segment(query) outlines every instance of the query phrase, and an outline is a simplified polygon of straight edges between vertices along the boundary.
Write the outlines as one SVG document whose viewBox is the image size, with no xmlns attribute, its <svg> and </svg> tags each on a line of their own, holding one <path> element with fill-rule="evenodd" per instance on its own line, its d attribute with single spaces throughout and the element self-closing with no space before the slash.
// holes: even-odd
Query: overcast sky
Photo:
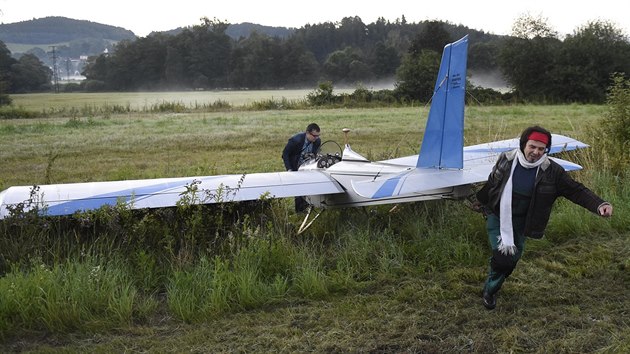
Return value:
<svg viewBox="0 0 630 354">
<path fill-rule="evenodd" d="M 270 26 L 296 27 L 330 21 L 337 22 L 345 17 L 358 16 L 367 24 L 376 21 L 380 16 L 392 22 L 404 15 L 408 22 L 417 22 L 427 20 L 441 20 L 496 34 L 509 34 L 515 19 L 524 14 L 546 18 L 551 26 L 563 36 L 592 20 L 609 20 L 630 35 L 630 0 L 521 0 L 517 2 L 506 0 L 432 0 L 367 1 L 347 0 L 313 0 L 309 1 L 291 0 L 153 0 L 146 1 L 134 0 L 0 0 L 0 23 L 11 23 L 50 16 L 59 16 L 117 26 L 133 31 L 137 36 L 146 36 L 152 31 L 162 31 L 199 24 L 201 17 L 215 18 L 232 23 L 250 22 Z"/>
</svg>

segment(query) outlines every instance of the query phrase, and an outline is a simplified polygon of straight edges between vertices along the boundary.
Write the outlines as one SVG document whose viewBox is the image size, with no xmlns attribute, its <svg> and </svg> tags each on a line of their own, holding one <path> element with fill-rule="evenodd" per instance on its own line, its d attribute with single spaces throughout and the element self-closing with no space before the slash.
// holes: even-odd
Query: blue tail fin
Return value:
<svg viewBox="0 0 630 354">
<path fill-rule="evenodd" d="M 444 47 L 442 58 L 423 139 L 416 167 L 427 168 L 452 168 L 459 169 L 463 168 L 463 141 L 464 119 L 464 108 L 467 60 L 468 35 L 461 39 Z"/>
</svg>

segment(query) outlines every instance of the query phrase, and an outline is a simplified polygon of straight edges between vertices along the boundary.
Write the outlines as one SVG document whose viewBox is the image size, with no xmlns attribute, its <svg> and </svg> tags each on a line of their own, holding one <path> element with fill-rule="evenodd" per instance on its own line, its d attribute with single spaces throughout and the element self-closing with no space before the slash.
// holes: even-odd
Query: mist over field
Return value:
<svg viewBox="0 0 630 354">
<path fill-rule="evenodd" d="M 498 91 L 504 93 L 510 91 L 508 84 L 499 70 L 483 71 L 480 70 L 478 71 L 469 70 L 468 74 L 470 82 L 474 85 L 486 88 L 490 88 Z"/>
<path fill-rule="evenodd" d="M 165 102 L 176 102 L 188 106 L 210 104 L 220 101 L 225 102 L 233 106 L 244 106 L 266 100 L 305 100 L 308 94 L 314 92 L 316 87 L 299 89 L 239 90 L 158 91 L 121 92 L 99 93 L 87 93 L 83 92 L 59 94 L 41 93 L 17 94 L 11 95 L 16 106 L 38 111 L 53 108 L 61 108 L 82 105 L 90 106 L 109 105 L 117 105 L 128 106 L 133 109 L 140 109 Z M 469 73 L 469 80 L 475 85 L 494 89 L 506 93 L 509 89 L 498 71 L 492 72 L 479 72 Z M 342 94 L 351 94 L 358 88 L 364 88 L 372 91 L 387 90 L 394 90 L 396 81 L 393 77 L 367 83 L 358 83 L 354 85 L 340 85 L 334 87 L 333 93 L 337 95 Z"/>
<path fill-rule="evenodd" d="M 313 89 L 297 89 L 295 90 L 236 90 L 178 91 L 142 92 L 81 93 L 57 94 L 44 93 L 40 94 L 20 94 L 12 95 L 15 105 L 30 110 L 40 110 L 44 109 L 70 107 L 84 104 L 89 106 L 112 105 L 129 106 L 133 109 L 140 109 L 165 102 L 176 102 L 188 106 L 211 104 L 221 100 L 233 106 L 242 106 L 265 100 L 304 100 Z M 356 88 L 335 88 L 334 93 L 336 94 L 353 92 Z"/>
</svg>

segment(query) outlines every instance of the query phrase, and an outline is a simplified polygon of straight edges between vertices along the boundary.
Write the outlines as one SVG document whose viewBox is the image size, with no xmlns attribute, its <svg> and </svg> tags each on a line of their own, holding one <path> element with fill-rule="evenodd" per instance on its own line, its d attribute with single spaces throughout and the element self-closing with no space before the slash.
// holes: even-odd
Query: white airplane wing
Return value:
<svg viewBox="0 0 630 354">
<path fill-rule="evenodd" d="M 7 216 L 10 208 L 22 203 L 27 204 L 31 198 L 45 215 L 67 215 L 78 211 L 95 209 L 105 205 L 114 205 L 122 202 L 134 209 L 168 207 L 174 206 L 190 188 L 196 188 L 195 203 L 205 204 L 221 202 L 255 200 L 265 196 L 273 198 L 343 193 L 343 188 L 335 181 L 320 171 L 298 171 L 292 172 L 258 173 L 253 174 L 208 176 L 101 182 L 59 184 L 37 186 L 34 196 L 30 193 L 35 190 L 30 186 L 10 187 L 0 193 L 0 219 Z"/>
</svg>

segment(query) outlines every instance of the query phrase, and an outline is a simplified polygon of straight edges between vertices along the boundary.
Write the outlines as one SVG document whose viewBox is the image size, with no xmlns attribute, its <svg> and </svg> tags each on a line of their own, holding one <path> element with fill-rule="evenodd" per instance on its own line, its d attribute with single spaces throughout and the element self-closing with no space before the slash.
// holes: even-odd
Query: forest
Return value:
<svg viewBox="0 0 630 354">
<path fill-rule="evenodd" d="M 506 86 L 504 93 L 483 89 L 493 100 L 553 103 L 577 102 L 584 103 L 603 103 L 613 74 L 627 75 L 630 71 L 630 41 L 624 32 L 605 20 L 592 21 L 562 39 L 543 19 L 529 16 L 516 19 L 511 36 L 497 36 L 441 21 L 407 22 L 404 17 L 391 22 L 382 18 L 366 25 L 359 17 L 345 17 L 341 21 L 305 25 L 286 37 L 272 36 L 256 32 L 235 39 L 227 33 L 229 24 L 216 19 L 202 18 L 200 24 L 169 33 L 152 33 L 145 37 L 121 40 L 115 46 L 113 51 L 90 57 L 82 73 L 87 79 L 79 84 L 69 84 L 63 87 L 63 91 L 124 91 L 313 88 L 325 82 L 335 86 L 369 87 L 381 82 L 394 83 L 389 96 L 400 102 L 418 101 L 423 103 L 430 99 L 443 45 L 468 35 L 470 44 L 468 61 L 469 73 L 500 75 Z M 0 42 L 0 90 L 1 94 L 51 90 L 52 70 L 41 66 L 33 55 L 25 54 L 19 59 L 13 59 L 4 45 Z"/>
</svg>

